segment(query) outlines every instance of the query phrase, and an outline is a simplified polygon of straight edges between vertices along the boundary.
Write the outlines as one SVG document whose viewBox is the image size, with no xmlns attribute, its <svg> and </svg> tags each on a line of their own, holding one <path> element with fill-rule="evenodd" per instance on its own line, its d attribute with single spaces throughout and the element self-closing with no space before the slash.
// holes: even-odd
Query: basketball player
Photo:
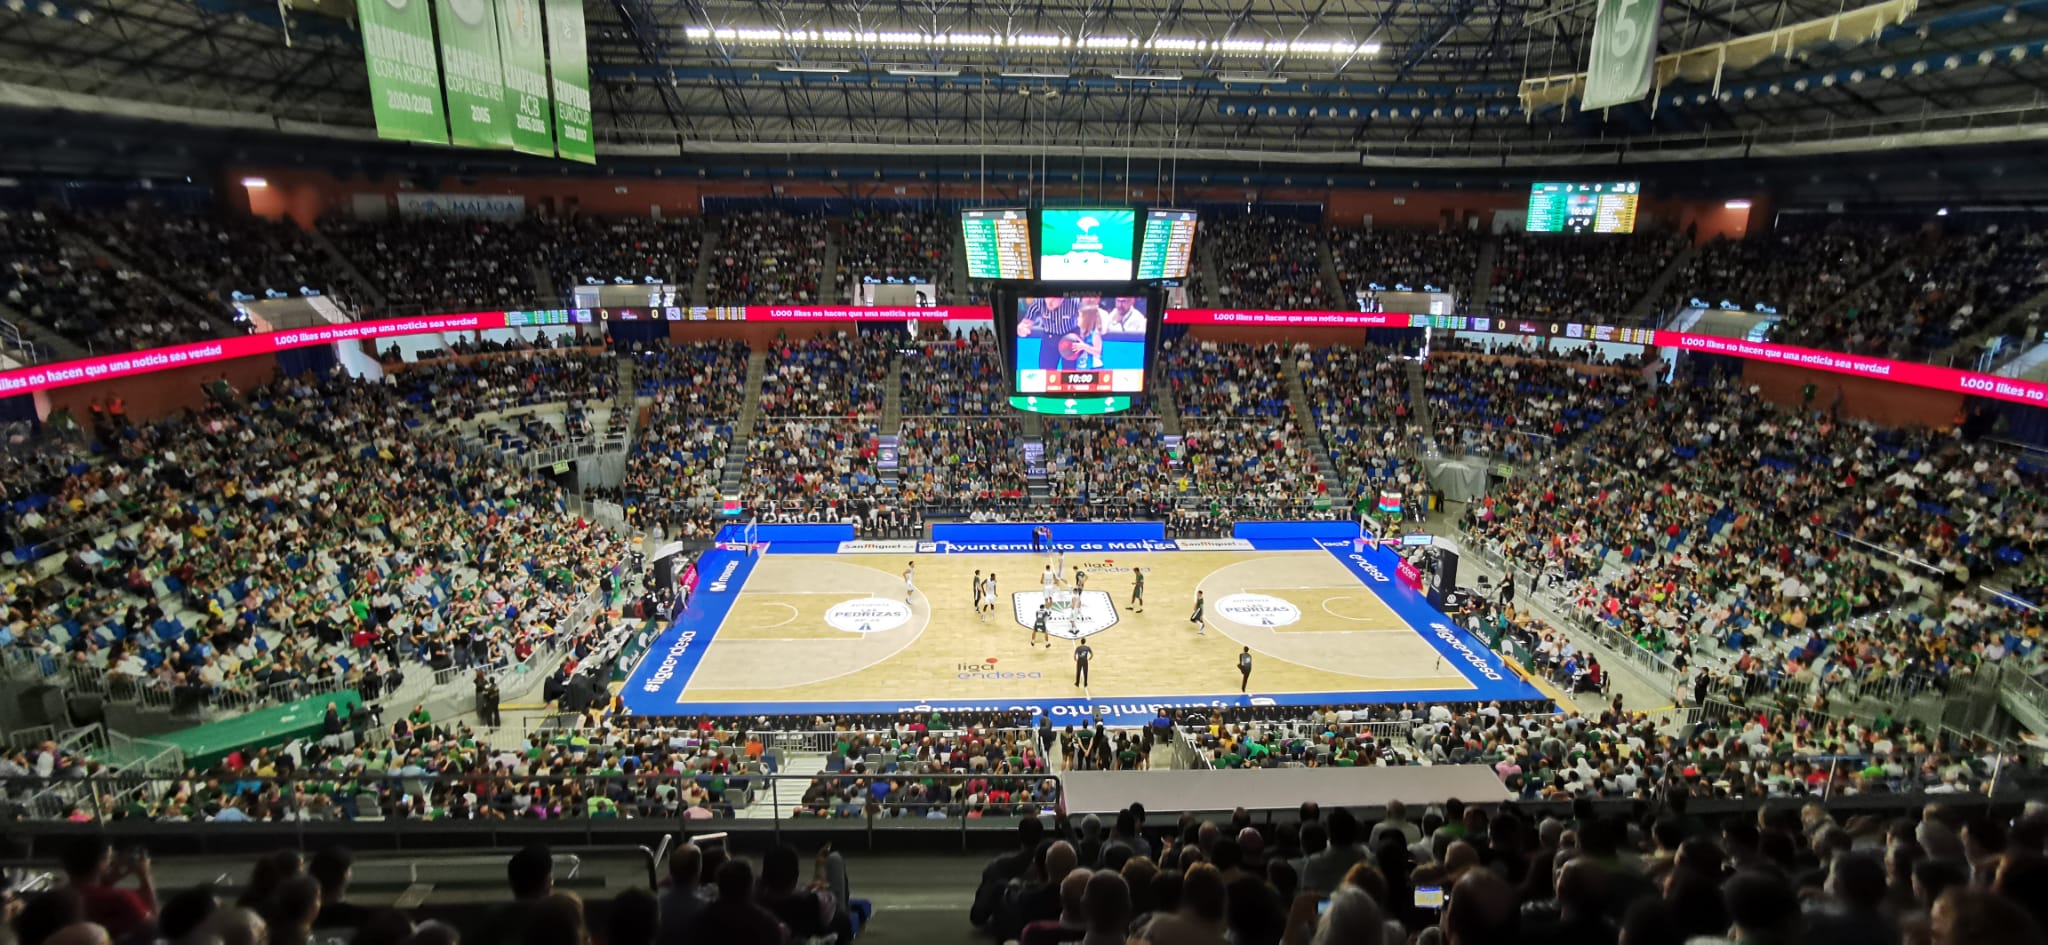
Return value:
<svg viewBox="0 0 2048 945">
<path fill-rule="evenodd" d="M 1136 613 L 1142 613 L 1144 608 L 1144 568 L 1133 568 L 1134 578 L 1129 609 Z"/>
<path fill-rule="evenodd" d="M 1198 589 L 1197 596 L 1190 618 L 1190 622 L 1197 626 L 1198 635 L 1206 636 L 1206 624 L 1204 615 L 1205 603 L 1203 592 Z"/>
<path fill-rule="evenodd" d="M 995 609 L 997 597 L 997 585 L 995 572 L 991 571 L 984 582 L 982 590 L 978 599 L 983 621 L 987 622 L 988 616 Z"/>
<path fill-rule="evenodd" d="M 1075 592 L 1077 596 L 1085 591 L 1085 587 L 1087 578 L 1087 574 L 1083 568 L 1076 566 L 1074 577 L 1074 584 Z"/>
<path fill-rule="evenodd" d="M 971 586 L 972 603 L 974 611 L 978 613 L 982 610 L 982 579 L 981 572 L 977 569 L 974 573 Z"/>
<path fill-rule="evenodd" d="M 1036 644 L 1041 636 L 1045 639 L 1045 647 L 1050 648 L 1050 636 L 1047 628 L 1050 611 L 1049 604 L 1042 602 L 1034 618 L 1031 634 L 1027 641 L 1027 647 Z"/>
<path fill-rule="evenodd" d="M 1064 574 L 1064 549 L 1054 551 L 1055 557 L 1053 571 L 1057 574 Z"/>
<path fill-rule="evenodd" d="M 914 579 L 914 561 L 907 563 L 903 576 L 905 591 L 905 605 L 910 605 L 916 590 Z"/>
<path fill-rule="evenodd" d="M 1059 582 L 1059 575 L 1048 565 L 1043 571 L 1041 581 L 1043 594 L 1046 601 L 1050 602 L 1054 591 Z"/>
</svg>

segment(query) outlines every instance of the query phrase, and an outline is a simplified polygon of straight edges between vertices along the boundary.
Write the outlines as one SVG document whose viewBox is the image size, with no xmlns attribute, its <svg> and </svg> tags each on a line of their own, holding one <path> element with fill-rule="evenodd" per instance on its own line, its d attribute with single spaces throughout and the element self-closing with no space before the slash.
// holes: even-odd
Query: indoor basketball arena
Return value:
<svg viewBox="0 0 2048 945">
<path fill-rule="evenodd" d="M 876 4 L 721 0 L 12 0 L 0 10 L 0 945 L 1687 945 L 2048 945 L 2048 336 L 2048 0 L 1670 0 Z"/>
</svg>

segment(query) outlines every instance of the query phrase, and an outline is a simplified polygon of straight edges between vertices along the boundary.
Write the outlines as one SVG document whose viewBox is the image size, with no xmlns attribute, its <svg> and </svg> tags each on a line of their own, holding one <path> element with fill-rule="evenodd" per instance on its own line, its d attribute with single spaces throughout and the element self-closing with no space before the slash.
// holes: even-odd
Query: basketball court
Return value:
<svg viewBox="0 0 2048 945">
<path fill-rule="evenodd" d="M 1149 718 L 1159 706 L 1346 703 L 1541 698 L 1540 694 L 1395 575 L 1394 552 L 1334 539 L 1086 540 L 1088 526 L 1053 526 L 1058 553 L 1036 552 L 1025 542 L 870 542 L 776 541 L 774 526 L 761 526 L 758 544 L 721 546 L 699 561 L 700 586 L 682 615 L 629 677 L 623 695 L 636 715 L 894 712 L 905 709 L 1032 710 L 1075 719 L 1097 712 L 1123 725 Z M 1029 643 L 1050 567 L 1065 564 L 1046 619 L 1051 645 Z M 1082 640 L 1093 650 L 1088 684 L 1075 686 L 1073 649 Z M 993 608 L 976 609 L 974 586 L 993 571 L 998 582 Z M 1249 688 L 1239 693 L 1238 655 L 1248 646 L 1255 660 Z M 1144 573 L 1145 609 L 1139 612 L 1130 599 L 1138 573 Z M 1205 598 L 1202 631 L 1190 619 L 1198 590 Z M 905 568 L 913 568 L 914 589 L 906 590 Z"/>
</svg>

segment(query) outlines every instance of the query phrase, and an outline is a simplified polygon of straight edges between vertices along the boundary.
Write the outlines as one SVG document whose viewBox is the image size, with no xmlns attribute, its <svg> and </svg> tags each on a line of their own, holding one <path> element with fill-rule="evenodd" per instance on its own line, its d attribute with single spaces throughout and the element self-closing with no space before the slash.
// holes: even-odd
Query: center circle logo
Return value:
<svg viewBox="0 0 2048 945">
<path fill-rule="evenodd" d="M 828 625 L 845 632 L 866 634 L 891 630 L 908 622 L 912 614 L 910 607 L 901 601 L 871 597 L 841 602 L 828 608 L 824 618 Z"/>
<path fill-rule="evenodd" d="M 1300 618 L 1301 612 L 1294 604 L 1282 599 L 1266 595 L 1245 593 L 1226 595 L 1217 600 L 1214 605 L 1216 613 L 1241 625 L 1254 626 L 1282 626 L 1296 623 Z"/>
</svg>

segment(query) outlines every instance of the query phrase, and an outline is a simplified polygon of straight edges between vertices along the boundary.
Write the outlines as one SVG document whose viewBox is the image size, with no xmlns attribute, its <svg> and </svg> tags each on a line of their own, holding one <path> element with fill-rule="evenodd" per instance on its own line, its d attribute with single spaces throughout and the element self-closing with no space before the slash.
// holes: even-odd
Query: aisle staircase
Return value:
<svg viewBox="0 0 2048 945">
<path fill-rule="evenodd" d="M 1661 317 L 1669 307 L 1663 300 L 1669 297 L 1668 290 L 1677 277 L 1700 252 L 1698 245 L 1688 242 L 1668 263 L 1646 288 L 1642 294 L 1626 313 L 1624 324 L 1633 325 L 1646 325 Z"/>
<path fill-rule="evenodd" d="M 1179 413 L 1169 385 L 1161 377 L 1155 377 L 1153 397 L 1165 434 L 1178 437 L 1183 435 L 1184 431 Z"/>
<path fill-rule="evenodd" d="M 889 366 L 885 372 L 884 401 L 879 431 L 884 435 L 897 433 L 902 427 L 902 392 L 904 385 L 903 375 L 906 367 L 900 351 L 892 354 Z"/>
<path fill-rule="evenodd" d="M 317 226 L 302 231 L 327 257 L 341 269 L 352 282 L 353 290 L 362 295 L 353 299 L 358 307 L 381 313 L 388 310 L 387 298 L 381 290 L 371 282 L 349 257 Z"/>
<path fill-rule="evenodd" d="M 240 333 L 222 319 L 216 311 L 196 301 L 180 289 L 162 281 L 153 274 L 113 251 L 109 245 L 87 235 L 82 231 L 66 229 L 60 237 L 72 246 L 93 256 L 106 259 L 117 268 L 129 271 L 137 278 L 154 286 L 179 307 L 202 320 L 211 336 L 222 337 Z"/>
<path fill-rule="evenodd" d="M 1421 362 L 1411 360 L 1404 363 L 1404 367 L 1409 383 L 1409 409 L 1412 421 L 1420 430 L 1425 443 L 1434 443 L 1434 432 L 1433 419 L 1427 396 L 1424 367 Z"/>
<path fill-rule="evenodd" d="M 1488 237 L 1481 240 L 1473 278 L 1473 283 L 1468 289 L 1469 294 L 1461 311 L 1472 314 L 1485 314 L 1490 305 L 1492 278 L 1499 242 L 1498 237 Z"/>
<path fill-rule="evenodd" d="M 1317 422 L 1297 367 L 1297 363 L 1292 357 L 1282 357 L 1281 362 L 1281 373 L 1287 387 L 1290 405 L 1297 428 L 1303 432 L 1304 444 L 1313 460 L 1312 469 L 1328 494 L 1343 494 L 1348 490 Z"/>
<path fill-rule="evenodd" d="M 1990 340 L 2002 334 L 2008 335 L 2024 329 L 2026 315 L 2048 309 L 2048 289 L 2044 289 L 2020 302 L 1987 323 L 1987 328 L 1963 339 L 1930 359 L 1931 363 L 1948 364 L 1967 369 L 1982 370 L 1971 366 L 1977 361 Z M 1988 366 L 1991 372 L 2006 376 L 2027 377 L 2030 370 L 2036 367 L 2035 362 L 2011 371 L 2006 370 L 2019 359 L 2041 347 L 2039 341 L 2021 337 L 1998 356 L 1998 360 Z"/>
<path fill-rule="evenodd" d="M 4 303 L 0 303 L 0 322 L 11 328 L 13 336 L 4 343 L 18 348 L 21 354 L 35 356 L 24 360 L 58 361 L 89 357 L 89 351 L 44 325 L 40 324 Z M 7 329 L 0 329 L 0 333 L 5 333 Z"/>
<path fill-rule="evenodd" d="M 698 256 L 693 274 L 690 298 L 692 306 L 703 306 L 708 304 L 708 288 L 721 234 L 718 227 L 705 225 Z"/>
<path fill-rule="evenodd" d="M 972 282 L 968 274 L 967 255 L 963 227 L 953 226 L 948 228 L 951 241 L 950 259 L 952 263 L 949 272 L 939 274 L 934 280 L 950 282 L 954 304 L 964 303 L 971 296 Z"/>
<path fill-rule="evenodd" d="M 616 390 L 603 439 L 602 450 L 626 452 L 634 440 L 639 418 L 639 409 L 637 391 L 637 358 L 619 353 L 615 358 L 617 362 Z"/>
<path fill-rule="evenodd" d="M 732 438 L 727 450 L 721 474 L 720 493 L 729 496 L 742 494 L 745 483 L 747 460 L 750 453 L 750 440 L 757 422 L 767 354 L 765 350 L 757 348 L 750 352 L 740 412 L 734 423 Z"/>
<path fill-rule="evenodd" d="M 1216 307 L 1220 285 L 1211 240 L 1199 239 L 1196 242 L 1196 255 L 1200 273 L 1202 294 L 1198 299 L 1191 293 L 1190 304 L 1199 307 Z"/>
<path fill-rule="evenodd" d="M 778 782 L 772 790 L 764 783 L 748 806 L 735 812 L 735 819 L 788 821 L 799 804 L 805 782 L 786 778 Z M 825 769 L 825 755 L 816 752 L 781 753 L 778 774 L 794 777 L 814 777 Z"/>
<path fill-rule="evenodd" d="M 838 281 L 838 259 L 840 247 L 840 238 L 845 220 L 827 219 L 825 227 L 825 250 L 823 256 L 822 269 L 818 277 L 819 296 L 829 299 L 829 304 L 848 304 L 852 301 L 850 283 L 846 288 L 848 293 L 842 294 Z"/>
<path fill-rule="evenodd" d="M 1021 414 L 1019 448 L 1026 466 L 1027 493 L 1032 503 L 1037 504 L 1048 502 L 1052 494 L 1046 475 L 1048 445 L 1046 441 L 1046 425 L 1042 415 L 1027 412 Z M 1035 449 L 1040 460 L 1034 465 L 1030 460 Z"/>
<path fill-rule="evenodd" d="M 1355 302 L 1347 297 L 1335 263 L 1334 255 L 1329 245 L 1327 235 L 1319 230 L 1317 236 L 1319 270 L 1327 292 L 1326 297 L 1333 301 L 1330 307 L 1345 310 L 1351 310 L 1357 308 Z"/>
</svg>

